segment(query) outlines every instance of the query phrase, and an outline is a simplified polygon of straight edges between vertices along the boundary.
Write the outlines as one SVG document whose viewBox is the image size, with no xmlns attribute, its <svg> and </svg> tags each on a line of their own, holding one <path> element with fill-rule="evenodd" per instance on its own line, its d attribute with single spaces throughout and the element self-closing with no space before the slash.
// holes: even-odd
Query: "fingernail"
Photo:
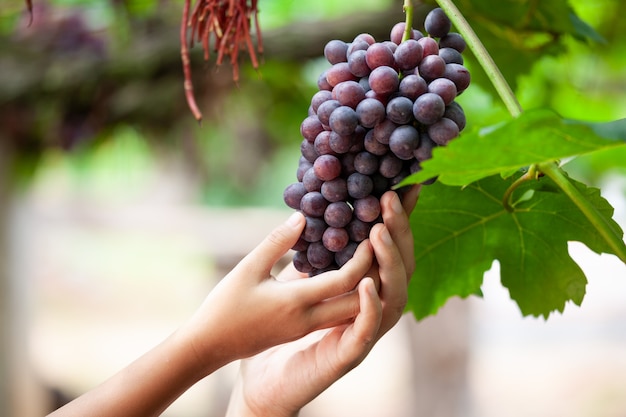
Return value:
<svg viewBox="0 0 626 417">
<path fill-rule="evenodd" d="M 299 225 L 301 217 L 301 215 L 299 212 L 295 212 L 287 219 L 286 224 L 291 227 L 295 227 Z"/>
<path fill-rule="evenodd" d="M 403 211 L 403 207 L 400 201 L 399 197 L 397 193 L 395 193 L 392 199 L 391 203 L 391 207 L 393 211 L 397 214 L 401 214 Z"/>
<path fill-rule="evenodd" d="M 382 239 L 384 244 L 388 245 L 392 245 L 393 243 L 393 241 L 389 232 L 387 228 L 385 227 L 383 227 L 381 233 L 381 239 Z"/>
</svg>

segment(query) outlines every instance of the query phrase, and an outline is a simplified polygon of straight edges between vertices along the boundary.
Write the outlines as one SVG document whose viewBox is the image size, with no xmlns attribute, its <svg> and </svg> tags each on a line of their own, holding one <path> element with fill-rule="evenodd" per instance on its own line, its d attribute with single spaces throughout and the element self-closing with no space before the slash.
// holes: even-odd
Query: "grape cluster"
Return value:
<svg viewBox="0 0 626 417">
<path fill-rule="evenodd" d="M 324 56 L 331 65 L 318 79 L 319 91 L 313 95 L 308 115 L 301 124 L 301 156 L 297 171 L 297 180 L 284 189 L 285 204 L 305 214 L 306 226 L 299 240 L 294 246 L 293 262 L 296 269 L 311 276 L 340 267 L 352 257 L 359 243 L 368 237 L 371 227 L 381 220 L 380 196 L 410 174 L 420 171 L 420 162 L 431 158 L 433 147 L 444 146 L 465 127 L 465 113 L 455 99 L 470 84 L 470 74 L 463 64 L 462 54 L 467 44 L 458 33 L 450 32 L 451 22 L 442 10 L 437 7 L 428 14 L 423 24 L 428 36 L 415 29 L 408 31 L 412 35 L 404 41 L 405 23 L 398 23 L 392 28 L 389 41 L 378 42 L 369 34 L 360 34 L 350 43 L 332 39 L 324 48 Z"/>
</svg>

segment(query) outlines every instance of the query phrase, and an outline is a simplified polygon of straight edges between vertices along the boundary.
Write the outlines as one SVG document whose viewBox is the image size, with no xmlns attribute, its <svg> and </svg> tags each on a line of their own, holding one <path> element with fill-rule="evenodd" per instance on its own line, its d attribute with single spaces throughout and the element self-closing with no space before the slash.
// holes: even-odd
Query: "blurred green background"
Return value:
<svg viewBox="0 0 626 417">
<path fill-rule="evenodd" d="M 258 74 L 249 67 L 246 54 L 241 55 L 242 75 L 237 86 L 231 81 L 228 63 L 219 68 L 202 60 L 200 46 L 192 49 L 192 65 L 198 99 L 206 120 L 199 128 L 190 116 L 183 97 L 178 37 L 182 1 L 110 1 L 83 0 L 35 2 L 33 26 L 29 26 L 22 0 L 13 0 L 1 10 L 0 84 L 0 137 L 13 149 L 13 183 L 25 184 L 62 171 L 74 186 L 115 194 L 128 192 L 128 184 L 121 188 L 107 172 L 126 173 L 139 182 L 144 171 L 154 169 L 155 160 L 178 158 L 188 170 L 198 191 L 198 200 L 209 205 L 282 206 L 282 189 L 295 178 L 299 142 L 298 127 L 306 112 L 319 73 L 326 67 L 321 52 L 326 41 L 335 37 L 344 39 L 366 30 L 384 39 L 394 21 L 404 20 L 400 1 L 380 0 L 354 2 L 269 0 L 260 2 L 260 20 L 265 36 L 266 51 Z M 538 29 L 516 17 L 504 17 L 498 28 L 498 8 L 488 9 L 490 0 L 459 2 L 519 96 L 524 108 L 549 106 L 568 118 L 604 121 L 625 117 L 626 107 L 623 96 L 626 90 L 624 21 L 617 17 L 624 14 L 624 2 L 580 0 L 571 2 L 574 11 L 598 33 L 585 40 L 575 39 L 581 31 L 578 27 L 569 35 L 554 22 L 541 22 Z M 471 89 L 458 98 L 468 114 L 468 130 L 496 123 L 505 117 L 503 106 L 471 59 L 467 60 L 475 80 Z M 580 163 L 586 177 L 593 177 L 609 165 L 619 165 L 623 155 L 606 160 Z M 431 5 L 417 5 L 415 22 L 419 22 Z M 533 2 L 516 2 L 528 6 L 527 14 L 532 15 Z M 556 33 L 547 32 L 554 23 Z"/>
<path fill-rule="evenodd" d="M 35 0 L 32 26 L 23 0 L 3 0 L 0 10 L 0 300 L 1 331 L 0 374 L 11 376 L 0 381 L 0 415 L 13 402 L 36 404 L 27 387 L 15 398 L 16 390 L 29 385 L 27 368 L 31 367 L 33 379 L 64 400 L 86 390 L 159 341 L 191 313 L 215 281 L 289 211 L 281 200 L 284 187 L 295 180 L 300 145 L 299 124 L 304 118 L 320 72 L 328 65 L 323 58 L 323 46 L 332 38 L 348 40 L 364 31 L 386 40 L 393 24 L 404 19 L 401 0 L 258 0 L 265 50 L 259 71 L 253 70 L 242 53 L 240 81 L 234 84 L 228 63 L 216 69 L 213 60 L 204 63 L 200 47 L 192 48 L 192 64 L 197 101 L 205 117 L 200 127 L 192 117 L 184 98 L 179 36 L 182 0 Z M 611 0 L 536 1 L 532 0 L 458 0 L 458 4 L 500 66 L 524 108 L 551 107 L 567 118 L 605 122 L 626 117 L 626 2 Z M 570 347 L 582 338 L 605 341 L 597 329 L 607 329 L 611 341 L 626 342 L 623 332 L 613 332 L 624 316 L 618 281 L 609 280 L 624 265 L 605 262 L 584 264 L 612 286 L 595 305 L 592 286 L 579 315 L 551 318 L 549 324 L 521 318 L 508 298 L 504 309 L 477 317 L 485 323 L 507 316 L 488 332 L 475 323 L 460 332 L 465 342 L 515 333 L 508 341 L 533 363 L 519 362 L 518 356 L 478 349 L 462 366 L 481 370 L 469 382 L 465 373 L 455 379 L 472 385 L 473 393 L 442 387 L 459 395 L 448 402 L 464 409 L 453 415 L 422 410 L 420 415 L 439 416 L 555 415 L 615 417 L 623 404 L 626 367 L 622 350 L 605 375 L 596 361 L 611 358 L 615 350 L 557 350 L 533 349 L 542 342 L 563 336 Z M 567 169 L 576 179 L 604 188 L 623 225 L 626 211 L 626 153 L 600 152 L 568 162 Z M 487 80 L 468 52 L 465 61 L 473 76 L 472 86 L 457 99 L 467 112 L 467 132 L 498 123 L 509 117 Z M 549 382 L 589 384 L 563 374 L 593 375 L 596 387 L 609 387 L 588 397 L 565 389 L 545 395 L 546 387 L 535 383 L 536 396 L 529 400 L 515 393 L 533 365 L 552 373 L 527 376 Z M 173 409 L 168 416 L 209 415 L 196 406 L 214 399 L 223 406 L 225 388 L 205 386 L 187 408 Z M 371 396 L 361 385 L 358 401 L 402 394 L 396 385 L 376 386 Z M 426 354 L 391 350 L 376 363 L 405 360 L 396 370 Z M 434 2 L 414 3 L 417 29 Z M 428 399 L 413 391 L 407 415 L 413 415 Z M 453 321 L 466 326 L 469 315 L 463 306 Z M 351 402 L 330 397 L 337 415 L 351 414 L 336 405 Z M 529 327 L 542 329 L 522 342 L 519 337 Z M 555 356 L 570 361 L 553 368 Z M 542 402 L 553 398 L 558 413 Z M 412 384 L 395 375 L 398 387 Z M 562 398 L 578 398 L 565 409 Z M 411 345 L 404 339 L 392 339 L 397 346 Z M 450 334 L 442 337 L 444 347 L 450 346 Z M 419 390 L 437 385 L 432 379 Z M 316 415 L 335 415 L 322 408 Z M 468 406 L 468 395 L 479 405 Z M 228 371 L 217 380 L 230 380 Z M 593 310 L 599 306 L 614 310 Z"/>
</svg>

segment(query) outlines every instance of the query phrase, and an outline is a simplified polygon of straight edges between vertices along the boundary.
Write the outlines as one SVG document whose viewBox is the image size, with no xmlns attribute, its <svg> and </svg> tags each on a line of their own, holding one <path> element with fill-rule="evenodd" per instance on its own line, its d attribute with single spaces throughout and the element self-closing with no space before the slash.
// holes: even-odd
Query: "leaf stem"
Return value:
<svg viewBox="0 0 626 417">
<path fill-rule="evenodd" d="M 512 117 L 517 118 L 522 112 L 522 108 L 506 80 L 488 52 L 465 18 L 454 4 L 452 0 L 437 0 L 437 2 L 464 38 L 467 44 L 475 56 L 479 63 L 490 79 Z"/>
<path fill-rule="evenodd" d="M 583 213 L 614 252 L 619 259 L 626 263 L 626 246 L 619 233 L 607 219 L 597 209 L 573 184 L 555 162 L 541 163 L 538 167 L 542 172 L 556 183 L 561 189 Z"/>
<path fill-rule="evenodd" d="M 404 0 L 403 9 L 405 13 L 405 29 L 403 34 L 402 41 L 405 41 L 411 38 L 412 33 L 413 15 L 413 7 L 412 0 Z"/>
<path fill-rule="evenodd" d="M 509 212 L 513 212 L 514 208 L 511 203 L 513 192 L 522 184 L 528 181 L 538 178 L 538 173 L 536 165 L 531 165 L 526 173 L 513 182 L 504 193 L 502 202 L 505 209 Z"/>
</svg>

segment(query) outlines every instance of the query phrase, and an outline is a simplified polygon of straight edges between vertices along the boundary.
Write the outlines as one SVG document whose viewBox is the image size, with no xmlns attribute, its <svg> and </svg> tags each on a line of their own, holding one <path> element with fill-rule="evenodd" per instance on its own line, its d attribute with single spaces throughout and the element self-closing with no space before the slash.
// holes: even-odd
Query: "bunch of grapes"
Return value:
<svg viewBox="0 0 626 417">
<path fill-rule="evenodd" d="M 370 34 L 360 34 L 350 43 L 333 39 L 325 45 L 324 54 L 331 66 L 319 76 L 318 83 L 319 91 L 313 95 L 308 115 L 301 124 L 301 155 L 297 171 L 297 181 L 286 187 L 283 198 L 288 206 L 302 212 L 306 219 L 306 226 L 294 249 L 293 263 L 296 269 L 311 276 L 340 267 L 352 257 L 359 243 L 368 237 L 371 227 L 381 220 L 380 196 L 408 176 L 420 170 L 420 162 L 431 158 L 433 147 L 444 146 L 465 127 L 465 114 L 455 98 L 469 86 L 470 74 L 463 64 L 462 53 L 467 45 L 459 33 L 451 32 L 451 21 L 438 7 L 428 14 L 423 24 L 428 36 L 415 29 L 409 30 L 409 39 L 403 40 L 406 24 L 398 23 L 392 28 L 389 41 L 377 42 Z"/>
</svg>

